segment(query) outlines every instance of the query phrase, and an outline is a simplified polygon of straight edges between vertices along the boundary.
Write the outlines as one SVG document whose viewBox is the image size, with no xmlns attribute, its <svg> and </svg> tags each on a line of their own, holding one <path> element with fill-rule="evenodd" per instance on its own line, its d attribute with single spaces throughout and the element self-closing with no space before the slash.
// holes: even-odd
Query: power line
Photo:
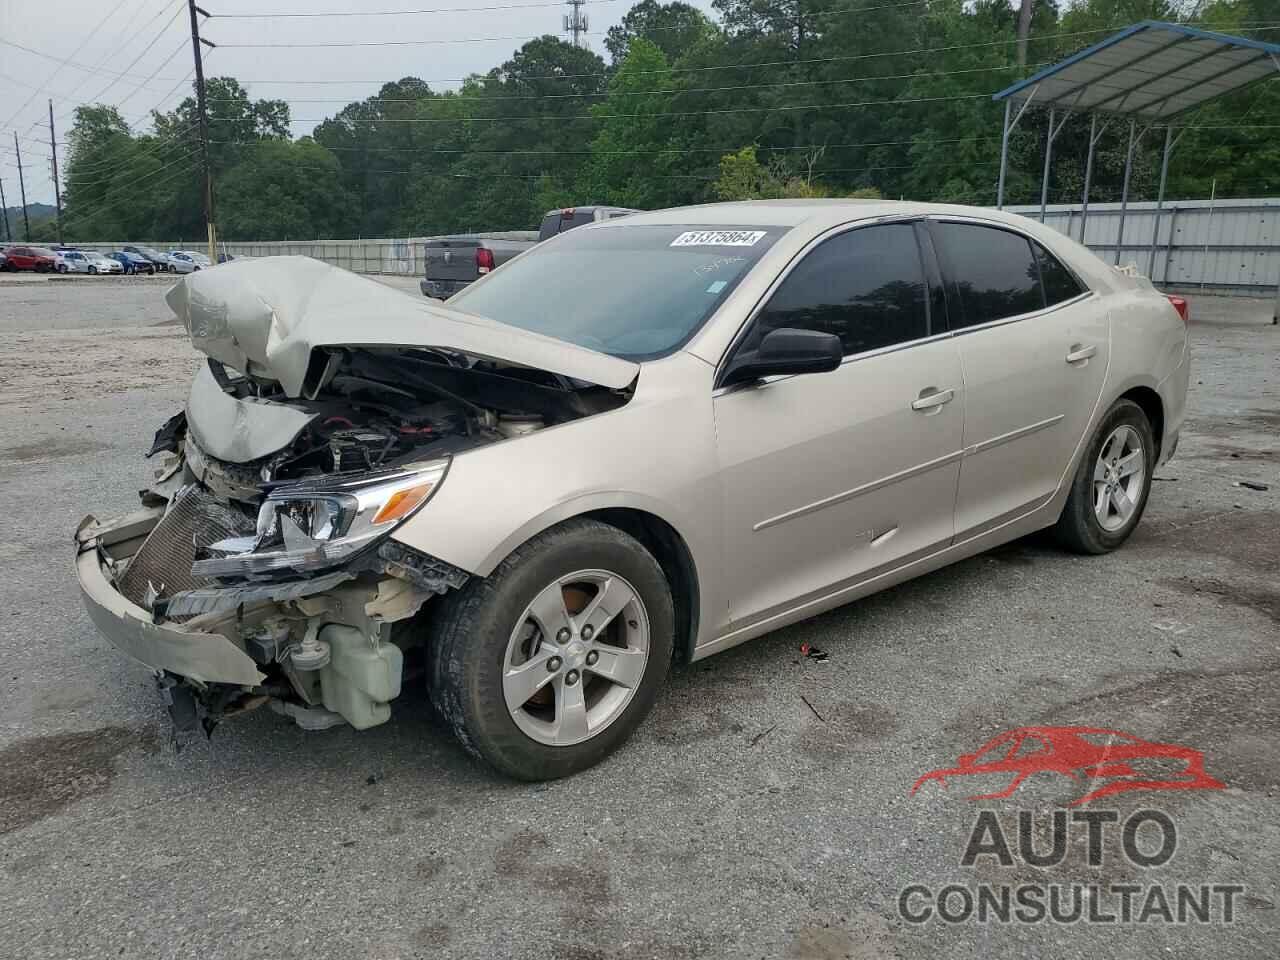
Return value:
<svg viewBox="0 0 1280 960">
<path fill-rule="evenodd" d="M 105 74 L 125 78 L 138 77 L 138 74 L 131 74 L 100 67 L 91 67 L 46 53 L 24 45 L 0 37 L 0 45 L 11 47 L 41 58 L 66 65 L 72 68 L 88 74 Z M 166 82 L 175 78 L 156 78 Z"/>
<path fill-rule="evenodd" d="M 479 117 L 439 118 L 354 118 L 350 122 L 358 124 L 395 123 L 418 124 L 481 122 L 505 123 L 592 120 L 701 116 L 771 112 L 789 112 L 937 102 L 949 102 L 980 99 L 989 100 L 990 93 L 880 100 L 854 101 L 823 104 L 775 105 L 760 107 L 735 107 L 710 110 L 599 114 L 583 114 L 567 116 Z M 319 124 L 330 118 L 289 120 L 290 124 Z"/>
<path fill-rule="evenodd" d="M 124 0 L 120 0 L 103 18 L 76 47 L 71 54 L 71 58 L 75 57 L 111 16 L 115 15 L 123 4 Z M 33 101 L 40 91 L 37 89 L 13 114 L 5 123 L 6 127 L 11 126 L 14 120 Z M 51 83 L 66 65 L 66 61 L 58 65 L 45 81 L 46 85 Z"/>
<path fill-rule="evenodd" d="M 603 151 L 587 149 L 575 150 L 493 150 L 462 148 L 444 148 L 355 146 L 351 147 L 331 146 L 318 141 L 316 145 L 331 152 L 377 153 L 398 152 L 411 152 L 420 156 L 465 154 L 479 156 L 501 156 L 532 157 L 555 156 L 644 156 L 708 152 L 721 154 L 742 148 L 750 143 L 731 147 L 697 147 L 663 148 L 652 150 L 629 150 Z M 828 143 L 780 146 L 755 145 L 758 150 L 779 151 L 798 151 L 820 149 L 844 149 L 907 145 L 923 145 L 952 144 L 999 139 L 998 134 L 966 137 L 931 139 L 904 139 L 832 144 Z M 280 141 L 226 141 L 210 140 L 211 144 L 254 147 L 271 145 Z"/>
<path fill-rule="evenodd" d="M 458 44 L 492 42 L 525 42 L 538 39 L 545 35 L 530 36 L 515 36 L 450 38 L 444 39 L 313 41 L 296 42 L 276 41 L 253 43 L 220 43 L 219 47 L 240 49 L 327 48 L 347 48 Z M 906 53 L 925 53 L 1015 43 L 1017 38 L 1004 38 L 998 40 L 952 45 L 931 50 L 916 50 L 860 55 L 864 57 L 891 56 Z M 1031 42 L 1068 37 L 1116 33 L 1114 26 L 1083 31 L 1048 33 L 1030 36 Z M 819 58 L 815 60 L 800 59 L 783 61 L 792 65 L 831 60 L 843 58 Z M 606 76 L 612 74 L 589 74 L 579 76 Z M 860 13 L 866 11 L 854 10 L 846 13 Z M 1270 29 L 1253 27 L 1249 30 Z M 734 66 L 752 66 L 750 63 Z"/>
<path fill-rule="evenodd" d="M 891 56 L 922 55 L 1016 43 L 1014 37 L 999 40 L 983 41 L 928 48 L 918 48 L 862 54 L 712 65 L 699 67 L 672 67 L 663 69 L 628 71 L 629 76 L 660 75 L 677 75 L 728 70 L 749 70 L 765 67 L 781 66 L 792 67 L 828 63 L 857 61 Z M 313 86 L 370 84 L 387 85 L 394 82 L 383 78 L 362 79 L 299 79 L 253 78 L 240 80 L 243 84 Z M 520 81 L 562 81 L 586 79 L 609 79 L 616 75 L 615 70 L 598 72 L 521 75 Z M 1032 36 L 1031 42 L 1053 39 L 1072 38 L 1114 33 L 1116 28 L 1109 27 L 1082 31 L 1051 33 Z M 468 77 L 427 79 L 420 81 L 427 84 L 464 84 L 478 78 L 473 75 Z M 1274 25 L 1248 28 L 1257 32 L 1266 32 L 1280 28 Z M 490 79 L 500 71 L 495 67 L 489 74 L 479 79 Z"/>
<path fill-rule="evenodd" d="M 667 95 L 675 96 L 693 93 L 724 92 L 777 87 L 792 87 L 909 79 L 931 79 L 965 74 L 1011 70 L 1012 65 L 997 65 L 936 72 L 842 78 L 768 82 L 696 88 L 658 88 L 635 91 L 608 91 L 553 94 L 504 95 L 498 96 L 476 95 L 436 95 L 417 98 L 369 98 L 352 102 L 362 106 L 375 103 L 452 104 L 462 102 L 538 101 L 597 97 Z M 341 102 L 347 98 L 286 98 L 287 103 L 324 103 Z M 219 98 L 209 102 L 237 102 L 232 98 Z M 1044 64 L 1032 64 L 1033 68 Z"/>
<path fill-rule="evenodd" d="M 563 6 L 563 0 L 543 0 L 541 2 L 464 7 L 445 7 L 405 10 L 374 10 L 286 12 L 282 11 L 251 13 L 210 13 L 210 19 L 256 20 L 263 19 L 293 19 L 410 16 L 440 13 L 468 13 L 507 10 L 533 9 Z M 593 5 L 611 3 L 634 2 L 634 0 L 592 0 Z"/>
</svg>

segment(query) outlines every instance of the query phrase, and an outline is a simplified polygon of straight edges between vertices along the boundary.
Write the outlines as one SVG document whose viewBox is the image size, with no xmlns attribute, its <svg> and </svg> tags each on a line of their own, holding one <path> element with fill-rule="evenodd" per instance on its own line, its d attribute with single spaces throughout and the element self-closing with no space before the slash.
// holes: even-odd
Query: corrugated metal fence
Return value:
<svg viewBox="0 0 1280 960">
<path fill-rule="evenodd" d="M 1151 256 L 1156 219 L 1154 202 L 1128 204 L 1119 263 L 1134 262 L 1160 286 L 1273 297 L 1280 288 L 1280 198 L 1219 200 L 1175 201 L 1165 203 Z M 224 243 L 221 247 L 234 256 L 306 255 L 362 274 L 420 275 L 423 267 L 423 246 L 429 237 L 402 238 Z M 1119 203 L 1090 204 L 1085 222 L 1085 244 L 1110 264 L 1115 262 L 1120 219 Z M 1079 241 L 1082 209 L 1077 205 L 1050 205 L 1046 211 L 1045 223 Z M 535 239 L 537 234 L 522 231 L 475 234 L 494 238 Z M 1020 206 L 1007 209 L 1038 220 L 1039 206 Z M 117 250 L 121 244 L 97 243 L 83 245 L 86 249 Z M 183 242 L 149 244 L 164 250 L 183 248 Z M 184 248 L 203 250 L 203 244 L 188 239 Z"/>
<path fill-rule="evenodd" d="M 1154 236 L 1154 262 L 1151 255 L 1156 222 L 1155 203 L 1129 203 L 1124 220 L 1124 234 L 1118 257 L 1121 264 L 1133 262 L 1160 287 L 1210 290 L 1225 293 L 1271 296 L 1280 288 L 1280 198 L 1166 202 L 1160 217 L 1158 236 Z M 1119 238 L 1120 208 L 1119 203 L 1090 204 L 1084 223 L 1084 244 L 1109 263 L 1115 263 Z M 1044 223 L 1077 240 L 1081 240 L 1081 206 L 1077 204 L 1048 206 Z M 1006 209 L 1039 220 L 1039 206 L 1011 206 Z"/>
</svg>

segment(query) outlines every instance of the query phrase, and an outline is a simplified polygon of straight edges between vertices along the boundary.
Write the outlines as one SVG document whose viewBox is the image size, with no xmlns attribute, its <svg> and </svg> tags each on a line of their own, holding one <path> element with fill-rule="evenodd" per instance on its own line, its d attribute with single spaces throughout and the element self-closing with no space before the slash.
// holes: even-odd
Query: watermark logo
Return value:
<svg viewBox="0 0 1280 960">
<path fill-rule="evenodd" d="M 958 865 L 967 870 L 1010 868 L 1025 878 L 1025 867 L 1045 872 L 1043 881 L 1005 883 L 986 880 L 933 884 L 913 883 L 898 890 L 898 915 L 908 923 L 1077 924 L 1229 924 L 1236 921 L 1245 886 L 1234 883 L 1106 882 L 1103 877 L 1130 872 L 1124 865 L 1146 871 L 1172 862 L 1178 847 L 1178 831 L 1173 818 L 1161 810 L 1139 809 L 1122 821 L 1117 810 L 1055 810 L 1048 823 L 1027 811 L 1002 814 L 988 808 L 979 812 Z M 1096 882 L 1059 882 L 1048 872 L 1068 863 L 1073 831 L 1083 846 L 1089 868 L 1100 868 Z"/>
<path fill-rule="evenodd" d="M 960 755 L 954 767 L 933 770 L 920 777 L 909 791 L 912 796 L 926 783 L 935 782 L 946 788 L 950 779 L 961 777 L 997 778 L 1006 784 L 997 791 L 970 795 L 969 800 L 999 799 L 1011 796 L 1028 777 L 1041 773 L 1059 774 L 1081 784 L 1084 793 L 1069 804 L 1075 806 L 1126 791 L 1155 790 L 1225 789 L 1225 784 L 1205 772 L 1203 752 L 1188 747 L 1147 741 L 1121 731 L 1083 726 L 1038 726 L 1017 728 L 994 737 L 972 753 Z"/>
</svg>

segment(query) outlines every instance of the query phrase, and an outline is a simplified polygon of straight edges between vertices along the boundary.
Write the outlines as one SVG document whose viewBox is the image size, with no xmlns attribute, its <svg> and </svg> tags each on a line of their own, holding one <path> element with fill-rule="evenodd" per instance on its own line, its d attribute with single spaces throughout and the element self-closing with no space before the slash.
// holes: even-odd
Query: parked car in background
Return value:
<svg viewBox="0 0 1280 960">
<path fill-rule="evenodd" d="M 1122 274 L 1056 230 L 1007 212 L 943 204 L 831 200 L 715 204 L 650 212 L 576 229 L 528 252 L 441 304 L 407 298 L 377 282 L 304 257 L 264 258 L 181 279 L 167 300 L 209 363 L 201 364 L 185 407 L 159 429 L 151 452 L 168 454 L 169 487 L 142 494 L 146 510 L 108 523 L 87 516 L 76 531 L 80 585 L 91 619 L 121 650 L 155 670 L 175 718 L 193 729 L 273 699 L 278 710 L 310 729 L 345 722 L 360 729 L 387 721 L 403 679 L 424 676 L 432 703 L 468 750 L 512 776 L 534 780 L 566 776 L 599 762 L 625 742 L 656 701 L 674 656 L 691 662 L 1047 527 L 1070 551 L 1099 555 L 1119 548 L 1140 523 L 1157 467 L 1174 455 L 1184 418 L 1190 364 L 1186 318 L 1145 279 Z"/>
<path fill-rule="evenodd" d="M 580 226 L 631 215 L 639 211 L 629 208 L 592 205 L 551 210 L 545 214 L 537 232 L 510 232 L 486 234 L 465 234 L 430 239 L 426 242 L 424 253 L 424 278 L 420 283 L 421 292 L 429 298 L 446 299 L 493 270 L 539 243 Z"/>
<path fill-rule="evenodd" d="M 56 266 L 56 258 L 52 250 L 40 247 L 20 245 L 9 247 L 6 251 L 6 260 L 3 268 L 8 271 L 19 271 L 52 272 Z"/>
<path fill-rule="evenodd" d="M 424 278 L 419 285 L 424 296 L 435 299 L 446 299 L 481 277 L 534 246 L 538 242 L 533 231 L 511 232 L 493 234 L 458 235 L 427 240 L 424 246 Z"/>
<path fill-rule="evenodd" d="M 85 254 L 78 250 L 70 248 L 60 248 L 52 250 L 55 261 L 55 270 L 60 273 L 89 273 L 89 262 Z"/>
<path fill-rule="evenodd" d="M 140 254 L 121 250 L 111 252 L 107 256 L 119 262 L 126 274 L 154 274 L 157 268 L 153 262 Z"/>
<path fill-rule="evenodd" d="M 545 214 L 541 222 L 538 233 L 539 243 L 568 230 L 591 223 L 623 217 L 639 212 L 635 209 L 608 206 L 592 205 L 552 210 Z"/>
<path fill-rule="evenodd" d="M 168 272 L 172 268 L 168 257 L 163 253 L 144 245 L 126 245 L 121 248 L 124 252 L 137 254 L 152 263 L 156 272 Z"/>
<path fill-rule="evenodd" d="M 6 268 L 7 260 L 8 260 L 6 252 L 0 248 L 0 272 L 3 272 Z"/>
<path fill-rule="evenodd" d="M 188 254 L 181 252 L 171 252 L 165 255 L 169 264 L 169 268 L 172 272 L 180 274 L 188 274 L 200 269 L 200 265 Z"/>
<path fill-rule="evenodd" d="M 184 261 L 188 261 L 194 264 L 196 269 L 206 269 L 212 265 L 207 255 L 198 251 L 184 250 L 175 250 L 169 251 L 168 256 L 172 259 L 178 259 Z"/>
<path fill-rule="evenodd" d="M 122 274 L 124 270 L 123 266 L 119 261 L 97 251 L 84 251 L 83 254 L 89 264 L 88 273 L 93 274 Z"/>
</svg>

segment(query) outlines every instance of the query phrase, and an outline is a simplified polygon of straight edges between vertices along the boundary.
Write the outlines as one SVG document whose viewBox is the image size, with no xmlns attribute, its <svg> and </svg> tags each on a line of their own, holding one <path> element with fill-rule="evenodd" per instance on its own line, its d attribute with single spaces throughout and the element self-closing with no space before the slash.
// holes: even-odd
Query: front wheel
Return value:
<svg viewBox="0 0 1280 960">
<path fill-rule="evenodd" d="M 1059 542 L 1075 552 L 1090 554 L 1106 553 L 1118 548 L 1130 535 L 1140 520 L 1149 496 L 1151 479 L 1156 463 L 1156 444 L 1151 425 L 1144 411 L 1135 403 L 1123 399 L 1116 402 L 1102 419 L 1077 469 L 1068 499 L 1054 529 Z"/>
<path fill-rule="evenodd" d="M 526 780 L 547 780 L 571 775 L 600 762 L 625 742 L 652 708 L 670 664 L 674 640 L 674 615 L 670 588 L 655 558 L 638 542 L 621 530 L 593 520 L 579 518 L 545 531 L 518 548 L 486 578 L 474 580 L 445 600 L 442 615 L 434 620 L 429 639 L 431 701 L 467 749 L 507 775 Z"/>
<path fill-rule="evenodd" d="M 93 265 L 88 268 L 88 273 L 91 275 L 96 275 L 98 271 Z"/>
</svg>

